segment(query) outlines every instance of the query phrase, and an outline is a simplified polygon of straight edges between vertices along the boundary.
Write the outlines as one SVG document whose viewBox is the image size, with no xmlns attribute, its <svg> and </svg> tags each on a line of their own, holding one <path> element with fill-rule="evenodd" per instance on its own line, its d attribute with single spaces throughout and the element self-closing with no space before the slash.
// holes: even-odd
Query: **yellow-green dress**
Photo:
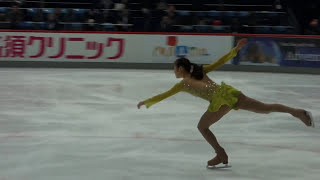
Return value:
<svg viewBox="0 0 320 180">
<path fill-rule="evenodd" d="M 222 105 L 226 105 L 236 110 L 235 106 L 238 100 L 238 96 L 242 92 L 223 82 L 222 81 L 221 85 L 217 84 L 210 79 L 206 74 L 221 66 L 231 59 L 237 55 L 237 51 L 235 47 L 231 51 L 222 57 L 217 61 L 209 65 L 203 65 L 204 78 L 201 80 L 197 80 L 189 78 L 186 78 L 176 84 L 169 90 L 165 92 L 148 99 L 144 101 L 145 106 L 148 108 L 154 104 L 159 102 L 179 92 L 186 92 L 206 100 L 210 102 L 208 109 L 211 112 L 215 112 L 219 110 Z"/>
</svg>

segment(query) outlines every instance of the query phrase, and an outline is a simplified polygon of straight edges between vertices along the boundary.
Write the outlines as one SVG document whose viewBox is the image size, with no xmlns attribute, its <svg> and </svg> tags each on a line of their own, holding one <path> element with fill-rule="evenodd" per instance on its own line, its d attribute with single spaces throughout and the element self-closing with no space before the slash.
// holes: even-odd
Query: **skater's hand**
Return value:
<svg viewBox="0 0 320 180">
<path fill-rule="evenodd" d="M 145 105 L 143 101 L 139 102 L 137 106 L 138 108 L 139 110 L 142 105 Z"/>
<path fill-rule="evenodd" d="M 238 51 L 247 43 L 247 39 L 245 38 L 243 38 L 239 40 L 236 47 L 237 51 Z"/>
</svg>

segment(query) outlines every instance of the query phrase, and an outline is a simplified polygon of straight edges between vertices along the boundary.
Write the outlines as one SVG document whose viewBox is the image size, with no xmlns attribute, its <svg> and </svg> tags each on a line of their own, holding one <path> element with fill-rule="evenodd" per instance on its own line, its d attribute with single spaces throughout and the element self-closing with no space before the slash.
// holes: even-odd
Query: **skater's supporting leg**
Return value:
<svg viewBox="0 0 320 180">
<path fill-rule="evenodd" d="M 218 121 L 226 114 L 231 110 L 231 108 L 227 106 L 223 106 L 216 112 L 212 112 L 206 111 L 201 118 L 198 124 L 198 128 L 201 133 L 203 136 L 207 141 L 215 150 L 218 156 L 221 161 L 219 162 L 227 163 L 228 161 L 228 157 L 223 148 L 221 147 L 212 131 L 210 131 L 209 127 Z"/>
<path fill-rule="evenodd" d="M 240 109 L 246 110 L 258 113 L 262 113 L 267 114 L 273 112 L 279 112 L 288 113 L 297 118 L 298 118 L 304 123 L 308 126 L 311 126 L 311 120 L 309 116 L 307 115 L 305 110 L 301 109 L 297 109 L 280 104 L 266 104 L 246 96 L 244 94 L 240 94 L 238 100 L 236 107 Z"/>
</svg>

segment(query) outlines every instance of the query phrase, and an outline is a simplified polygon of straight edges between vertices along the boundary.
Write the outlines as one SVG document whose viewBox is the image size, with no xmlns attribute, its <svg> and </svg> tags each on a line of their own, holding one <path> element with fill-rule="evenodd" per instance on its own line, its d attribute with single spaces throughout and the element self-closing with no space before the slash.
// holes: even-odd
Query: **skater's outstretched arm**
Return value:
<svg viewBox="0 0 320 180">
<path fill-rule="evenodd" d="M 237 52 L 244 46 L 247 41 L 248 40 L 244 38 L 239 40 L 237 46 L 234 48 L 228 53 L 223 56 L 215 62 L 211 64 L 203 66 L 203 70 L 205 74 L 212 71 L 217 68 L 223 65 L 237 55 Z"/>
<path fill-rule="evenodd" d="M 139 110 L 141 106 L 144 105 L 148 108 L 154 104 L 155 104 L 181 91 L 182 88 L 181 83 L 178 83 L 169 90 L 165 92 L 148 99 L 144 101 L 139 102 L 139 103 L 137 106 Z"/>
</svg>

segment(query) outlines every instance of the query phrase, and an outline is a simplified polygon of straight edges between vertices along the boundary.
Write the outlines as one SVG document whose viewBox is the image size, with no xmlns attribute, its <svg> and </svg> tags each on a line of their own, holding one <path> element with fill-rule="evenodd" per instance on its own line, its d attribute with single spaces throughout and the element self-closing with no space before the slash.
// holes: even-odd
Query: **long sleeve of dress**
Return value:
<svg viewBox="0 0 320 180">
<path fill-rule="evenodd" d="M 178 83 L 175 85 L 169 90 L 156 96 L 155 96 L 144 101 L 144 103 L 146 106 L 148 108 L 154 104 L 159 102 L 181 91 L 182 89 L 181 83 Z"/>
<path fill-rule="evenodd" d="M 210 72 L 226 63 L 227 62 L 237 55 L 237 51 L 236 48 L 233 48 L 230 52 L 221 57 L 220 59 L 213 63 L 209 65 L 204 65 L 203 68 L 204 73 L 206 73 Z"/>
</svg>

